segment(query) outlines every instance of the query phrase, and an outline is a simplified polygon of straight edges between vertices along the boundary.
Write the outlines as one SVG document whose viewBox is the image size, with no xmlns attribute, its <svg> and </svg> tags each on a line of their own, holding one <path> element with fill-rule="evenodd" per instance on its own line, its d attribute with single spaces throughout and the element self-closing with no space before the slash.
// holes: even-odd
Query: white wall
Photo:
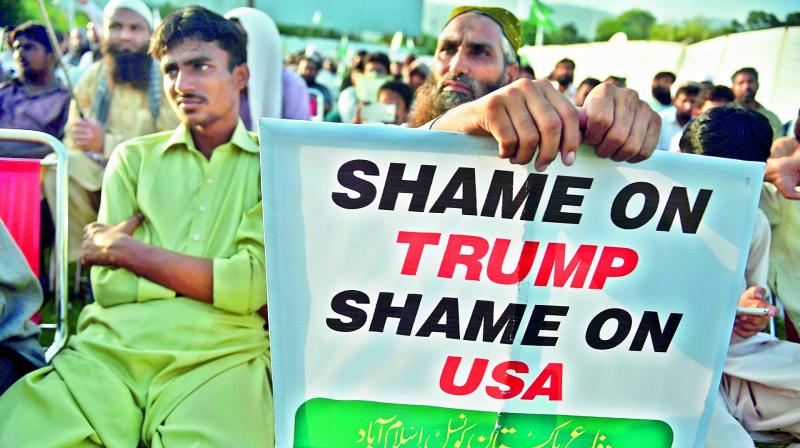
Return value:
<svg viewBox="0 0 800 448">
<path fill-rule="evenodd" d="M 800 27 L 787 27 L 733 34 L 689 45 L 679 43 L 650 41 L 631 41 L 618 44 L 607 42 L 561 46 L 525 47 L 519 51 L 531 62 L 538 77 L 546 77 L 560 58 L 568 57 L 576 61 L 575 84 L 589 76 L 604 80 L 609 74 L 628 77 L 628 86 L 639 91 L 643 97 L 649 97 L 651 80 L 656 71 L 667 70 L 675 72 L 678 78 L 676 85 L 690 81 L 710 80 L 716 84 L 730 85 L 730 76 L 736 69 L 746 66 L 752 66 L 760 72 L 760 89 L 756 98 L 769 109 L 775 112 L 784 122 L 796 118 L 800 104 Z"/>
</svg>

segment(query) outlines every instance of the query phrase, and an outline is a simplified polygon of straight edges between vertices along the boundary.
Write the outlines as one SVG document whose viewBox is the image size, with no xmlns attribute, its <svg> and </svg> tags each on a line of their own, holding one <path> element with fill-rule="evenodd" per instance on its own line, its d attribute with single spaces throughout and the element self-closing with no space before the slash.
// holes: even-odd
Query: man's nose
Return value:
<svg viewBox="0 0 800 448">
<path fill-rule="evenodd" d="M 189 93 L 194 91 L 194 84 L 192 78 L 187 73 L 183 71 L 179 71 L 175 79 L 174 86 L 176 92 L 181 93 Z"/>
<path fill-rule="evenodd" d="M 463 74 L 469 74 L 469 62 L 464 50 L 460 46 L 457 52 L 453 56 L 450 61 L 449 68 L 450 73 L 455 76 Z"/>
</svg>

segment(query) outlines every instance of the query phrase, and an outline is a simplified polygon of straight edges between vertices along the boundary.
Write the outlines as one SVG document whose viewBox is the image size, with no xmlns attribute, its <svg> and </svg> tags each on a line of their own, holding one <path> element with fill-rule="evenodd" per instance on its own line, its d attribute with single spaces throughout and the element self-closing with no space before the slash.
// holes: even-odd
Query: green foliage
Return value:
<svg viewBox="0 0 800 448">
<path fill-rule="evenodd" d="M 656 22 L 655 17 L 647 11 L 640 9 L 633 9 L 622 13 L 619 17 L 606 19 L 598 25 L 596 33 L 596 39 L 600 41 L 607 40 L 616 33 L 621 31 L 625 33 L 630 40 L 645 40 L 649 38 L 651 29 Z"/>
<path fill-rule="evenodd" d="M 782 22 L 773 14 L 758 10 L 749 12 L 746 22 L 747 28 L 750 30 L 756 30 L 765 29 L 782 26 Z"/>
<path fill-rule="evenodd" d="M 650 39 L 664 41 L 675 41 L 691 43 L 702 41 L 725 34 L 727 29 L 726 27 L 714 27 L 709 19 L 702 17 L 696 17 L 685 20 L 679 24 L 669 23 L 654 25 L 651 30 Z"/>
<path fill-rule="evenodd" d="M 616 17 L 606 19 L 599 24 L 596 31 L 596 41 L 606 41 L 616 33 L 621 31 L 626 33 L 631 40 L 643 40 L 643 39 L 684 42 L 692 43 L 727 34 L 740 32 L 786 26 L 800 26 L 800 12 L 793 12 L 788 14 L 785 21 L 781 21 L 774 14 L 759 10 L 751 11 L 744 24 L 736 20 L 732 20 L 729 24 L 720 26 L 714 25 L 713 21 L 703 17 L 695 17 L 679 22 L 657 23 L 655 18 L 649 12 L 639 9 L 632 9 Z"/>
<path fill-rule="evenodd" d="M 0 0 L 0 26 L 15 26 L 29 20 L 44 24 L 44 21 L 40 15 L 37 0 Z M 56 6 L 49 0 L 45 0 L 45 7 L 52 23 L 55 29 L 59 31 L 67 31 L 69 27 L 67 15 L 63 10 Z M 76 26 L 85 26 L 89 19 L 83 13 L 78 11 L 76 14 Z"/>
<path fill-rule="evenodd" d="M 5 27 L 11 25 L 16 25 L 25 21 L 26 20 L 22 10 L 22 0 L 0 0 L 0 26 Z"/>
<path fill-rule="evenodd" d="M 785 22 L 785 26 L 800 26 L 800 12 L 795 12 L 787 14 Z"/>
<path fill-rule="evenodd" d="M 587 38 L 579 33 L 576 26 L 572 23 L 567 23 L 559 29 L 552 32 L 545 32 L 544 37 L 544 44 L 549 45 L 561 45 L 581 43 L 587 42 Z"/>
</svg>

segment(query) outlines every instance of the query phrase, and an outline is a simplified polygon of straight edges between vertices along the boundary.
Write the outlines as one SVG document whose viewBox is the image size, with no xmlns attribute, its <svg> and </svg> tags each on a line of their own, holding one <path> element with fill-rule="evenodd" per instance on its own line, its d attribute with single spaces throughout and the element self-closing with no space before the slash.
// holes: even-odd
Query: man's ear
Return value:
<svg viewBox="0 0 800 448">
<path fill-rule="evenodd" d="M 234 81 L 235 86 L 238 90 L 242 90 L 247 87 L 248 82 L 250 74 L 249 73 L 249 68 L 246 63 L 243 63 L 238 65 L 234 68 L 232 73 Z"/>
<path fill-rule="evenodd" d="M 56 54 L 55 52 L 51 52 L 46 54 L 45 58 L 47 66 L 53 71 L 55 71 L 57 67 L 57 59 Z"/>
<path fill-rule="evenodd" d="M 506 81 L 506 85 L 509 84 L 517 79 L 519 71 L 519 64 L 515 63 L 509 65 L 506 70 L 506 74 L 507 78 Z"/>
</svg>

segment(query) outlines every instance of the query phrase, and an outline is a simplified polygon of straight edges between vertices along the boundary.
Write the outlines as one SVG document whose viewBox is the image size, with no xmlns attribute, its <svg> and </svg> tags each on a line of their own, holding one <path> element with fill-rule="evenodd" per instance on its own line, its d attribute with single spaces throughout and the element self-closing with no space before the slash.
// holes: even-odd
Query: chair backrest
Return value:
<svg viewBox="0 0 800 448">
<path fill-rule="evenodd" d="M 324 121 L 324 97 L 322 93 L 319 89 L 313 88 L 308 88 L 309 98 L 310 104 L 311 120 L 316 121 Z"/>
<path fill-rule="evenodd" d="M 0 158 L 0 216 L 14 240 L 20 248 L 34 273 L 38 278 L 40 270 L 39 262 L 41 217 L 40 213 L 41 191 L 41 169 L 39 160 Z"/>
</svg>

